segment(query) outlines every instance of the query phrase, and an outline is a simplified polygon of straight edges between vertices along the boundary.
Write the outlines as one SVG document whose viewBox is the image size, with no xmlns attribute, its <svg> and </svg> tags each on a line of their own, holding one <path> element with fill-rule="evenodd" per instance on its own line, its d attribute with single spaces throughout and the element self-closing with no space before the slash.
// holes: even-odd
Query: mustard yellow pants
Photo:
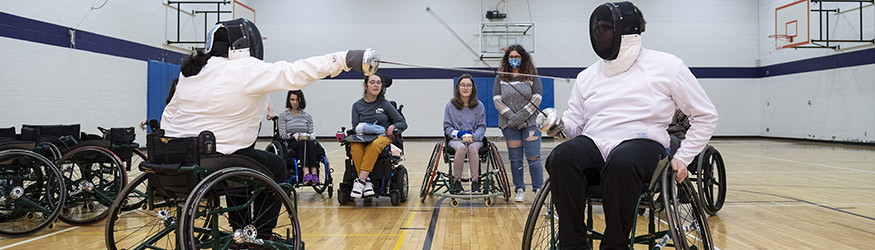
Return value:
<svg viewBox="0 0 875 250">
<path fill-rule="evenodd" d="M 358 172 L 364 171 L 368 172 L 372 172 L 377 159 L 384 148 L 390 144 L 391 140 L 385 136 L 379 136 L 378 138 L 369 143 L 350 143 L 350 153 L 352 156 L 355 167 Z"/>
</svg>

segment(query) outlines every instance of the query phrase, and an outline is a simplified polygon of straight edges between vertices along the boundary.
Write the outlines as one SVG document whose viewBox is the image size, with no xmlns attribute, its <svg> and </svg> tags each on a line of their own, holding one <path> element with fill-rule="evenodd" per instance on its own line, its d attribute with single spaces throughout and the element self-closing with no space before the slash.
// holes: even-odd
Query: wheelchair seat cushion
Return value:
<svg viewBox="0 0 875 250">
<path fill-rule="evenodd" d="M 252 158 L 240 155 L 228 155 L 215 154 L 211 155 L 205 156 L 200 159 L 200 167 L 213 171 L 219 170 L 224 168 L 237 167 L 241 167 L 253 169 L 270 177 L 273 178 L 273 174 L 264 166 L 253 159 Z"/>
<path fill-rule="evenodd" d="M 35 148 L 35 143 L 31 141 L 23 141 L 7 140 L 3 140 L 5 141 L 0 141 L 0 150 L 16 149 L 31 150 Z"/>
</svg>

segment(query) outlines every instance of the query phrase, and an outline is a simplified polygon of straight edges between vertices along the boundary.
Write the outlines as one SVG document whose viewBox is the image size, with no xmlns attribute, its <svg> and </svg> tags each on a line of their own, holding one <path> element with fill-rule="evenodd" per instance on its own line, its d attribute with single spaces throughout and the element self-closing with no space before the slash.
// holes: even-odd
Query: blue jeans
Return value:
<svg viewBox="0 0 875 250">
<path fill-rule="evenodd" d="M 511 128 L 503 128 L 502 132 L 507 143 L 513 183 L 517 191 L 525 191 L 524 173 L 523 164 L 524 155 L 528 163 L 533 189 L 541 189 L 543 186 L 543 178 L 544 170 L 540 159 L 541 139 L 541 132 L 534 126 L 518 130 Z M 510 143 L 521 142 L 522 147 L 511 147 Z"/>
</svg>

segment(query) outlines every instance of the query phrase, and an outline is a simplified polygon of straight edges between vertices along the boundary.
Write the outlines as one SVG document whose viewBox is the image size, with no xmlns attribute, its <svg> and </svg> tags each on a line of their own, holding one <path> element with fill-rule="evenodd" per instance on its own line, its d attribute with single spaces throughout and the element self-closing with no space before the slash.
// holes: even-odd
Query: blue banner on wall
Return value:
<svg viewBox="0 0 875 250">
<path fill-rule="evenodd" d="M 173 79 L 178 78 L 180 71 L 180 65 L 150 60 L 148 61 L 147 84 L 147 120 L 155 119 L 160 121 L 163 111 L 166 105 L 166 99 L 169 93 L 171 85 Z"/>
<path fill-rule="evenodd" d="M 495 107 L 493 100 L 493 86 L 495 82 L 495 77 L 474 77 L 475 84 L 477 88 L 477 99 L 485 105 L 487 127 L 498 127 L 498 112 Z M 554 83 L 553 79 L 547 78 L 541 78 L 542 85 L 543 87 L 542 100 L 539 106 L 542 109 L 554 107 Z M 458 82 L 458 77 L 454 78 L 454 82 Z"/>
</svg>

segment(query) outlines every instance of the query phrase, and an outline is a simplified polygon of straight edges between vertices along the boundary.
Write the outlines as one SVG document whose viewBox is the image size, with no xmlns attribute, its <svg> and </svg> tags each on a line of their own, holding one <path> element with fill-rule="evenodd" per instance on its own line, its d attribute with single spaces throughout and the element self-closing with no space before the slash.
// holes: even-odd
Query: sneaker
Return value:
<svg viewBox="0 0 875 250">
<path fill-rule="evenodd" d="M 517 188 L 516 193 L 514 200 L 516 202 L 523 202 L 525 198 L 525 193 L 524 189 L 518 189 Z"/>
<path fill-rule="evenodd" d="M 318 176 L 314 174 L 311 174 L 311 180 L 313 184 L 321 184 L 321 182 Z"/>
<path fill-rule="evenodd" d="M 352 191 L 351 192 L 350 197 L 355 198 L 361 198 L 365 188 L 365 181 L 360 179 L 355 179 L 353 185 Z M 371 193 L 373 193 L 373 191 L 371 188 Z"/>
<path fill-rule="evenodd" d="M 471 192 L 474 193 L 481 193 L 481 191 L 479 181 L 472 181 L 471 184 Z"/>
<path fill-rule="evenodd" d="M 373 190 L 373 185 L 369 180 L 365 182 L 364 187 L 363 196 L 371 196 L 375 195 L 374 188 Z"/>
<path fill-rule="evenodd" d="M 451 194 L 459 194 L 463 192 L 464 192 L 464 190 L 463 188 L 460 180 L 455 180 L 453 183 L 452 187 L 452 191 Z"/>
</svg>

